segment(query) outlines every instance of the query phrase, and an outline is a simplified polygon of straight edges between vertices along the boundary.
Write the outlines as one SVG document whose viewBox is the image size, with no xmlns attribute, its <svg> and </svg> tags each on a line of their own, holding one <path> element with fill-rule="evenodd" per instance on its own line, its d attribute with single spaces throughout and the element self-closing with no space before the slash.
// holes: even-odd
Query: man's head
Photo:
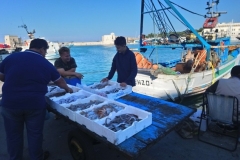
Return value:
<svg viewBox="0 0 240 160">
<path fill-rule="evenodd" d="M 43 39 L 33 39 L 30 44 L 30 45 L 29 49 L 32 50 L 39 52 L 41 55 L 45 57 L 46 53 L 47 53 L 47 49 L 49 48 L 47 41 Z"/>
<path fill-rule="evenodd" d="M 240 65 L 237 65 L 233 67 L 231 71 L 231 75 L 232 77 L 236 77 L 240 78 Z"/>
<path fill-rule="evenodd" d="M 117 37 L 114 42 L 116 48 L 119 53 L 125 53 L 126 49 L 127 49 L 126 46 L 126 41 L 125 37 L 119 36 L 121 37 Z"/>
<path fill-rule="evenodd" d="M 70 61 L 71 57 L 70 55 L 70 51 L 69 48 L 65 47 L 61 47 L 59 50 L 59 54 L 61 59 L 62 59 L 62 61 L 66 63 Z"/>
</svg>

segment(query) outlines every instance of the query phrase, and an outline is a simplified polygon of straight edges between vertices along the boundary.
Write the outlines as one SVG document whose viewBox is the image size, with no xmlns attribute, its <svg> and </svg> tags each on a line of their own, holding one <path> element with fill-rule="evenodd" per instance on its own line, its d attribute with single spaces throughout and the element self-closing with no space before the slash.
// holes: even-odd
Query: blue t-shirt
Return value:
<svg viewBox="0 0 240 160">
<path fill-rule="evenodd" d="M 134 53 L 127 48 L 126 52 L 125 53 L 121 53 L 117 52 L 113 59 L 113 60 L 112 64 L 111 69 L 107 78 L 111 80 L 114 75 L 114 74 L 116 70 L 118 74 L 117 81 L 119 83 L 120 83 L 124 82 L 128 84 L 128 85 L 135 86 L 135 78 L 137 74 L 137 66 L 136 59 Z"/>
<path fill-rule="evenodd" d="M 59 79 L 60 75 L 52 64 L 48 61 L 39 53 L 29 50 L 23 52 L 13 53 L 4 59 L 0 66 L 0 72 L 4 74 L 5 77 L 4 82 L 2 89 L 2 107 L 10 108 L 23 109 L 41 109 L 46 107 L 45 96 L 47 92 L 47 84 L 51 81 L 55 81 Z"/>
</svg>

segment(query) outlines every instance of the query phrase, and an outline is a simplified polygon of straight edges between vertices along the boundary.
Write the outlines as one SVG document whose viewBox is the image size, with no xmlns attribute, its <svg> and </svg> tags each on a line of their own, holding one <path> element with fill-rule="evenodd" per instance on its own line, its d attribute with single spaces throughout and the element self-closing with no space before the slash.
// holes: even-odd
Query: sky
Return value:
<svg viewBox="0 0 240 160">
<path fill-rule="evenodd" d="M 0 24 L 0 42 L 4 42 L 4 35 L 17 35 L 23 39 L 27 39 L 26 31 L 23 28 L 17 27 L 26 24 L 30 32 L 31 30 L 36 29 L 35 38 L 44 37 L 48 40 L 53 41 L 68 42 L 73 41 L 77 42 L 100 41 L 103 35 L 107 35 L 113 32 L 116 36 L 134 37 L 138 37 L 140 32 L 140 18 L 141 0 L 0 0 L 1 13 Z M 219 22 L 240 22 L 240 14 L 239 12 L 240 0 L 220 0 L 218 7 L 218 11 L 227 11 L 228 13 L 220 17 Z M 171 0 L 175 3 L 202 15 L 206 14 L 207 10 L 205 10 L 207 0 Z M 201 28 L 205 18 L 191 14 L 177 7 L 176 7 L 195 29 Z M 147 34 L 156 32 L 148 15 L 145 15 L 144 33 Z M 173 25 L 177 31 L 182 31 L 187 28 L 177 23 L 173 23 Z M 176 19 L 171 21 L 176 22 Z"/>
</svg>

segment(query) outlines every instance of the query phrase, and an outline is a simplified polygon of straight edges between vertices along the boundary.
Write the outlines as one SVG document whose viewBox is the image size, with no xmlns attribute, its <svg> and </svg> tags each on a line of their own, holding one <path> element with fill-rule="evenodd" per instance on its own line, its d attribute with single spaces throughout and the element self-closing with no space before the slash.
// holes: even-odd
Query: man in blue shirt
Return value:
<svg viewBox="0 0 240 160">
<path fill-rule="evenodd" d="M 120 36 L 115 39 L 114 43 L 117 50 L 117 52 L 113 59 L 111 69 L 109 73 L 108 77 L 102 79 L 101 82 L 106 82 L 111 79 L 114 75 L 116 70 L 118 75 L 117 79 L 117 82 L 120 83 L 121 86 L 124 87 L 127 85 L 135 86 L 135 78 L 137 74 L 137 65 L 134 53 L 131 51 L 129 49 L 126 45 L 126 41 L 125 37 Z"/>
<path fill-rule="evenodd" d="M 7 144 L 7 149 L 11 160 L 23 159 L 23 136 L 24 124 L 26 125 L 28 140 L 28 146 L 30 157 L 30 159 L 39 160 L 45 159 L 44 158 L 42 147 L 43 135 L 42 133 L 43 129 L 46 110 L 45 94 L 47 93 L 47 86 L 50 81 L 52 81 L 58 86 L 64 89 L 68 92 L 73 93 L 72 89 L 68 87 L 66 83 L 52 64 L 45 59 L 45 57 L 48 47 L 48 43 L 42 39 L 35 39 L 31 41 L 30 50 L 14 53 L 4 59 L 0 66 L 0 80 L 4 82 L 2 89 L 2 98 L 0 110 L 3 117 L 6 134 Z"/>
</svg>

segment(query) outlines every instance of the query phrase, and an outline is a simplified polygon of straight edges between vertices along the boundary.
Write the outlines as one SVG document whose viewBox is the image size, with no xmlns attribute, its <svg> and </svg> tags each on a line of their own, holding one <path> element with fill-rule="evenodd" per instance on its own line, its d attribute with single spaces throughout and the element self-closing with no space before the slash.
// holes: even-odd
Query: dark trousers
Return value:
<svg viewBox="0 0 240 160">
<path fill-rule="evenodd" d="M 26 110 L 20 109 L 12 109 L 1 107 L 0 106 L 0 110 L 3 117 L 6 135 L 7 143 L 7 148 L 10 158 L 10 160 L 22 160 L 23 152 L 23 138 L 24 124 L 26 125 L 28 144 L 29 153 L 31 160 L 42 160 L 43 158 L 42 141 L 43 143 L 43 130 L 44 122 L 46 111 L 46 109 L 30 110 L 31 109 Z"/>
</svg>

